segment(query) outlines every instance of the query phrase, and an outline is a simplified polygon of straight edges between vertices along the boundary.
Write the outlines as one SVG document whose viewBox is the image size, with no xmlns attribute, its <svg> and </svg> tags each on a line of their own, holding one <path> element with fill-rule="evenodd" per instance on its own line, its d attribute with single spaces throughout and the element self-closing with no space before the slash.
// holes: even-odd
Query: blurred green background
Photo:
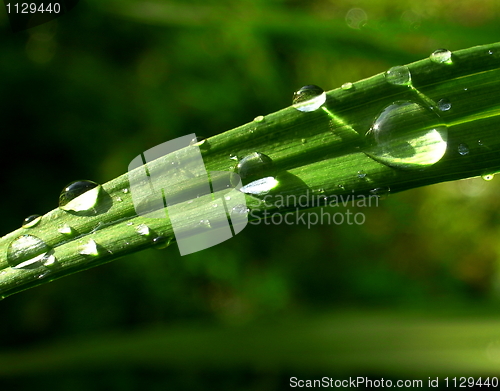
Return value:
<svg viewBox="0 0 500 391">
<path fill-rule="evenodd" d="M 393 379 L 426 379 L 430 376 L 491 376 L 500 373 L 499 189 L 500 179 L 487 182 L 477 178 L 427 187 L 389 196 L 376 207 L 350 210 L 366 214 L 365 225 L 318 226 L 250 225 L 231 241 L 181 258 L 176 247 L 142 252 L 19 294 L 0 301 L 0 389 L 70 390 L 264 390 L 289 389 L 289 378 L 319 379 L 325 375 L 339 380 L 354 376 Z M 102 183 L 126 172 L 129 162 L 139 153 L 161 143 L 189 133 L 209 137 L 290 105 L 293 91 L 305 84 L 316 84 L 328 90 L 425 57 L 439 47 L 455 50 L 500 40 L 500 3 L 495 0 L 424 0 L 409 2 L 390 0 L 291 0 L 117 1 L 81 0 L 74 10 L 60 19 L 16 34 L 11 33 L 5 11 L 0 9 L 0 84 L 2 212 L 1 231 L 5 234 L 19 227 L 24 217 L 56 208 L 60 189 L 75 179 L 90 179 Z"/>
</svg>

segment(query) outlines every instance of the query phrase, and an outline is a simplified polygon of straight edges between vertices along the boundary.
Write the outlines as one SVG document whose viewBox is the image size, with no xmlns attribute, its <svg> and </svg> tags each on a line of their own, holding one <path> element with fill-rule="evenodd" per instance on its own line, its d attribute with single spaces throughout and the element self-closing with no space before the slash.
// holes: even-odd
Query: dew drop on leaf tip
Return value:
<svg viewBox="0 0 500 391">
<path fill-rule="evenodd" d="M 452 64 L 452 52 L 446 49 L 436 49 L 429 57 L 431 61 L 437 64 L 445 64 L 447 65 Z"/>
<path fill-rule="evenodd" d="M 298 110 L 302 112 L 311 112 L 316 110 L 320 108 L 326 101 L 327 96 L 324 90 L 316 85 L 307 85 L 304 86 L 294 93 L 293 100 L 293 107 Z"/>
</svg>

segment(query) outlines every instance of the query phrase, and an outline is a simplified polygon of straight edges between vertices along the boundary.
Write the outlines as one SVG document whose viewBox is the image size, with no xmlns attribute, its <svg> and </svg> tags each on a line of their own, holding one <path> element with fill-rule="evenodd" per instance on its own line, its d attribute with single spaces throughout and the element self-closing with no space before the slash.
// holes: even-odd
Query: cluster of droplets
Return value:
<svg viewBox="0 0 500 391">
<path fill-rule="evenodd" d="M 436 163 L 444 156 L 447 148 L 448 129 L 438 113 L 450 111 L 453 106 L 448 99 L 442 98 L 436 103 L 412 86 L 412 77 L 409 67 L 405 65 L 391 67 L 384 75 L 386 82 L 392 85 L 410 87 L 420 102 L 409 100 L 396 101 L 385 107 L 375 119 L 366 135 L 368 147 L 365 151 L 368 155 L 376 160 L 389 166 L 404 169 L 421 169 Z M 433 52 L 430 56 L 430 60 L 437 64 L 452 65 L 452 53 L 445 49 L 440 49 Z M 465 148 L 459 148 L 459 154 L 466 154 Z"/>
<path fill-rule="evenodd" d="M 53 249 L 42 240 L 34 235 L 25 234 L 18 237 L 11 242 L 7 250 L 7 261 L 12 268 L 19 269 L 34 269 L 42 267 L 52 267 L 56 262 L 53 253 Z"/>
<path fill-rule="evenodd" d="M 30 234 L 24 234 L 14 239 L 9 245 L 7 251 L 7 261 L 10 266 L 15 269 L 30 270 L 37 269 L 38 278 L 43 278 L 58 264 L 52 247 L 48 245 L 45 241 L 34 235 Z M 61 191 L 59 199 L 59 208 L 66 211 L 81 212 L 93 209 L 96 205 L 101 187 L 97 183 L 86 180 L 72 182 Z M 91 239 L 81 244 L 80 254 L 85 255 L 98 255 L 99 251 L 96 242 Z M 30 215 L 22 222 L 22 227 L 29 230 L 39 225 L 42 220 L 42 216 L 38 215 Z M 63 235 L 70 237 L 75 235 L 74 229 L 66 223 L 58 228 L 58 232 Z M 38 269 L 46 271 L 38 274 Z"/>
</svg>

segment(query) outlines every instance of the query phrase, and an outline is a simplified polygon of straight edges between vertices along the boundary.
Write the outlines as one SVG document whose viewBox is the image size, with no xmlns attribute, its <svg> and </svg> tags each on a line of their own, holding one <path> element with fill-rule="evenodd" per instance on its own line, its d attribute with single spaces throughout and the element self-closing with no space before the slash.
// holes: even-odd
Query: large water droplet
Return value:
<svg viewBox="0 0 500 391">
<path fill-rule="evenodd" d="M 370 146 L 365 152 L 374 159 L 390 166 L 405 169 L 419 169 L 436 163 L 444 156 L 447 146 L 447 127 L 435 113 L 412 101 L 397 101 L 384 109 L 376 118 L 366 136 Z"/>
<path fill-rule="evenodd" d="M 264 122 L 265 118 L 264 116 L 260 115 L 254 118 L 255 123 L 256 122 Z"/>
<path fill-rule="evenodd" d="M 386 71 L 385 74 L 386 81 L 390 84 L 395 85 L 402 85 L 407 86 L 411 85 L 411 75 L 410 71 L 408 67 L 403 65 L 404 66 L 395 66 Z"/>
<path fill-rule="evenodd" d="M 255 152 L 248 155 L 241 159 L 237 166 L 237 172 L 241 178 L 253 177 L 258 176 L 272 168 L 273 164 L 272 159 L 268 156 L 259 152 Z"/>
<path fill-rule="evenodd" d="M 309 112 L 314 111 L 320 108 L 326 101 L 326 94 L 323 89 L 315 85 L 306 85 L 294 93 L 293 102 L 293 107 L 298 110 L 302 112 Z"/>
<path fill-rule="evenodd" d="M 452 52 L 446 49 L 438 49 L 432 53 L 429 58 L 433 62 L 439 64 L 452 64 L 452 59 L 451 61 L 452 53 Z"/>
<path fill-rule="evenodd" d="M 19 269 L 22 268 L 26 268 L 30 269 L 42 266 L 48 253 L 52 249 L 44 241 L 37 237 L 32 235 L 22 235 L 12 241 L 7 250 L 7 261 L 11 267 Z"/>
<path fill-rule="evenodd" d="M 24 219 L 22 226 L 24 228 L 30 228 L 35 226 L 41 221 L 42 217 L 43 216 L 38 215 L 34 214 L 36 215 L 31 215 Z"/>
<path fill-rule="evenodd" d="M 83 211 L 88 211 L 96 205 L 101 187 L 100 185 L 92 181 L 86 180 L 79 180 L 71 183 L 63 189 L 60 195 L 59 202 L 59 207 L 64 210 L 69 211 L 74 211 L 78 212 Z"/>
<path fill-rule="evenodd" d="M 463 156 L 467 155 L 469 153 L 469 149 L 467 145 L 463 143 L 460 143 L 457 149 L 459 154 Z"/>
<path fill-rule="evenodd" d="M 490 181 L 494 179 L 494 173 L 489 173 L 491 174 L 485 174 L 481 175 L 481 178 L 486 181 Z"/>
</svg>

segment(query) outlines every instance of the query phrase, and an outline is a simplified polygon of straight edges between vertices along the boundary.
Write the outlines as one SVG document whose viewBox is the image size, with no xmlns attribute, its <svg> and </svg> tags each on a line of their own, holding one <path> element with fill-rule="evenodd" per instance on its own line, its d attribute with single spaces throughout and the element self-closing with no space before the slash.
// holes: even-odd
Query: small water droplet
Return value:
<svg viewBox="0 0 500 391">
<path fill-rule="evenodd" d="M 357 172 L 357 177 L 360 179 L 366 179 L 367 173 L 362 170 L 361 170 Z"/>
<path fill-rule="evenodd" d="M 122 202 L 122 198 L 120 197 L 116 197 L 115 201 L 116 200 L 118 202 Z"/>
<path fill-rule="evenodd" d="M 190 142 L 189 146 L 195 146 L 205 150 L 209 148 L 211 146 L 210 145 L 207 138 L 202 136 L 195 136 Z M 174 165 L 178 165 L 180 163 L 178 162 L 173 162 L 170 164 Z"/>
<path fill-rule="evenodd" d="M 40 215 L 34 214 L 36 215 L 31 215 L 24 219 L 22 226 L 24 228 L 30 228 L 35 226 L 41 222 L 42 216 Z"/>
<path fill-rule="evenodd" d="M 190 145 L 199 145 L 205 142 L 206 138 L 207 137 L 200 136 L 196 136 L 190 141 Z M 174 163 L 173 161 L 172 164 Z"/>
<path fill-rule="evenodd" d="M 241 204 L 237 204 L 239 205 L 234 206 L 231 211 L 231 214 L 241 215 L 245 215 L 248 214 L 249 210 L 249 208 L 245 205 Z"/>
<path fill-rule="evenodd" d="M 385 72 L 385 78 L 388 83 L 394 85 L 400 85 L 407 86 L 411 85 L 411 74 L 409 68 L 404 65 L 402 66 L 395 66 L 391 68 Z"/>
<path fill-rule="evenodd" d="M 467 91 L 468 91 L 468 88 L 466 87 L 462 90 Z"/>
<path fill-rule="evenodd" d="M 37 237 L 32 235 L 22 235 L 12 241 L 7 250 L 7 261 L 11 267 L 18 269 L 25 268 L 31 269 L 32 268 L 40 267 L 46 255 L 51 249 L 44 241 Z"/>
<path fill-rule="evenodd" d="M 42 273 L 37 276 L 38 279 L 42 279 L 46 277 L 52 273 L 49 271 L 44 272 L 46 273 Z"/>
<path fill-rule="evenodd" d="M 255 123 L 256 122 L 263 122 L 265 119 L 265 117 L 261 115 L 254 118 Z"/>
<path fill-rule="evenodd" d="M 125 194 L 129 193 L 129 189 L 128 188 L 124 188 L 123 190 L 122 188 L 122 192 Z"/>
<path fill-rule="evenodd" d="M 469 153 L 469 149 L 467 145 L 463 143 L 460 143 L 458 147 L 458 153 L 463 156 L 467 155 Z"/>
<path fill-rule="evenodd" d="M 101 186 L 95 182 L 87 180 L 79 180 L 71 183 L 64 188 L 59 197 L 59 208 L 68 211 L 74 211 L 78 212 L 83 211 L 87 211 L 91 209 L 96 205 Z"/>
<path fill-rule="evenodd" d="M 210 221 L 211 220 L 205 219 L 199 220 L 198 227 L 200 227 L 208 229 L 212 228 Z"/>
<path fill-rule="evenodd" d="M 443 99 L 440 99 L 437 104 L 439 110 L 442 111 L 447 111 L 451 109 L 452 105 L 448 99 Z"/>
<path fill-rule="evenodd" d="M 64 235 L 72 235 L 74 234 L 74 230 L 67 224 L 65 224 L 59 228 L 58 231 L 59 232 Z"/>
<path fill-rule="evenodd" d="M 452 52 L 446 49 L 437 49 L 429 56 L 430 60 L 435 63 L 440 64 L 448 64 L 446 65 L 452 64 Z"/>
<path fill-rule="evenodd" d="M 97 246 L 97 244 L 93 239 L 89 239 L 87 242 L 82 245 L 80 252 L 81 255 L 97 256 L 99 253 Z"/>
<path fill-rule="evenodd" d="M 271 190 L 276 187 L 280 183 L 273 177 L 266 177 L 252 182 L 240 188 L 240 191 L 244 193 L 249 194 L 260 196 L 267 194 Z"/>
<path fill-rule="evenodd" d="M 388 197 L 390 193 L 390 188 L 388 187 L 378 187 L 380 188 L 375 188 L 370 190 L 370 194 L 374 196 L 376 196 L 380 199 L 384 199 Z"/>
<path fill-rule="evenodd" d="M 341 89 L 344 90 L 349 90 L 353 88 L 353 83 L 349 82 L 345 82 L 347 83 L 342 84 Z"/>
<path fill-rule="evenodd" d="M 136 227 L 136 232 L 143 236 L 149 236 L 151 232 L 149 227 L 145 224 L 141 224 Z"/>
<path fill-rule="evenodd" d="M 230 201 L 231 199 L 231 197 L 226 195 L 225 197 L 224 195 L 224 199 L 227 201 Z"/>
<path fill-rule="evenodd" d="M 294 93 L 293 102 L 293 107 L 298 110 L 302 112 L 311 112 L 316 110 L 320 108 L 326 101 L 327 96 L 323 89 L 315 85 L 307 85 L 304 86 Z"/>
<path fill-rule="evenodd" d="M 488 174 L 485 174 L 481 175 L 481 178 L 486 181 L 490 181 L 494 179 L 494 174 L 492 173 Z"/>
<path fill-rule="evenodd" d="M 172 239 L 171 237 L 160 236 L 156 236 L 152 241 L 154 245 L 154 247 L 152 248 L 159 249 L 164 249 L 168 247 L 169 246 Z"/>
<path fill-rule="evenodd" d="M 268 156 L 259 152 L 254 152 L 244 157 L 238 164 L 236 168 L 237 172 L 242 179 L 249 177 L 255 177 L 261 175 L 272 168 L 273 164 L 272 159 Z"/>
<path fill-rule="evenodd" d="M 405 169 L 420 169 L 436 163 L 444 156 L 447 146 L 447 139 L 448 131 L 446 126 L 435 113 L 412 101 L 398 101 L 383 109 L 381 113 L 377 116 L 366 136 L 370 146 L 365 152 L 374 159 L 390 166 Z"/>
<path fill-rule="evenodd" d="M 306 144 L 307 143 L 307 139 L 303 138 L 302 137 L 301 142 L 302 144 Z"/>
<path fill-rule="evenodd" d="M 344 190 L 345 190 L 345 186 L 341 184 L 339 184 L 338 187 L 339 189 Z"/>
</svg>

